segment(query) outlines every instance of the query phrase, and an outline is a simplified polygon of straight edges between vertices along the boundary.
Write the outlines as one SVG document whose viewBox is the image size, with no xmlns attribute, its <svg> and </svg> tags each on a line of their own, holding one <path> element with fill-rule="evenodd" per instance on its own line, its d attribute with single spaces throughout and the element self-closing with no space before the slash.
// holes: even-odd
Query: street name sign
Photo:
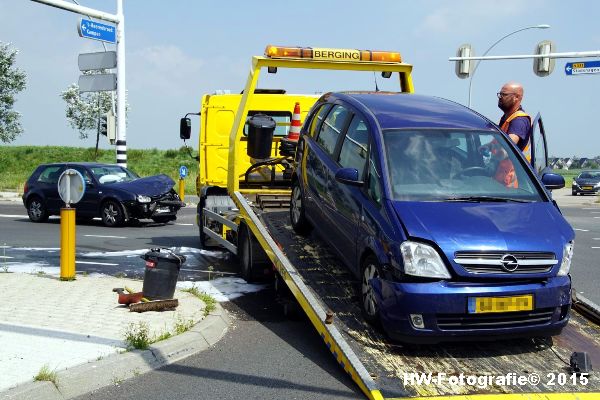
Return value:
<svg viewBox="0 0 600 400">
<path fill-rule="evenodd" d="M 78 59 L 78 64 L 80 71 L 96 70 L 107 69 L 114 69 L 117 65 L 117 59 L 115 51 L 108 51 L 104 52 L 88 53 L 79 54 Z"/>
<path fill-rule="evenodd" d="M 80 37 L 82 37 L 102 41 L 112 43 L 116 43 L 116 27 L 112 25 L 109 25 L 86 19 L 82 18 L 78 26 L 78 30 Z"/>
<path fill-rule="evenodd" d="M 566 75 L 574 75 L 591 74 L 595 74 L 600 73 L 600 61 L 585 61 L 583 62 L 576 62 L 566 63 L 565 67 L 565 71 Z"/>
<path fill-rule="evenodd" d="M 88 75 L 81 75 L 78 82 L 79 88 L 79 92 L 87 92 L 108 91 L 112 91 L 116 89 L 117 85 L 117 81 L 116 74 L 92 74 Z"/>
</svg>

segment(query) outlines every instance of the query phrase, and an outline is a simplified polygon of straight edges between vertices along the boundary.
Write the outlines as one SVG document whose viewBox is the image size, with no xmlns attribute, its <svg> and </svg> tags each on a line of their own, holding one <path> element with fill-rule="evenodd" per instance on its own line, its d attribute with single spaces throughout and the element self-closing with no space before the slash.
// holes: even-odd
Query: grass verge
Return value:
<svg viewBox="0 0 600 400">
<path fill-rule="evenodd" d="M 216 304 L 217 302 L 215 298 L 208 294 L 199 290 L 196 286 L 192 286 L 191 288 L 181 289 L 181 291 L 189 293 L 195 296 L 201 300 L 205 303 L 204 316 L 206 316 L 216 309 Z"/>
<path fill-rule="evenodd" d="M 40 369 L 37 375 L 35 376 L 34 377 L 34 381 L 47 381 L 52 382 L 57 389 L 58 389 L 58 381 L 57 374 L 55 370 L 50 370 L 50 368 L 48 364 L 44 364 Z"/>
</svg>

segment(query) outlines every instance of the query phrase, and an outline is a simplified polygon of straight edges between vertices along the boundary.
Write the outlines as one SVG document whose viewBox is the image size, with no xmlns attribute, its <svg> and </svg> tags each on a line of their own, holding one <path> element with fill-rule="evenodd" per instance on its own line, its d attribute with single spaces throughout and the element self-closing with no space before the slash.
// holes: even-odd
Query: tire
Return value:
<svg viewBox="0 0 600 400">
<path fill-rule="evenodd" d="M 299 184 L 298 180 L 294 180 L 292 187 L 292 191 L 290 203 L 290 219 L 292 227 L 297 234 L 305 235 L 309 233 L 311 229 L 310 223 L 308 221 L 305 214 L 304 202 L 304 198 L 302 190 Z"/>
<path fill-rule="evenodd" d="M 163 223 L 165 224 L 171 221 L 175 221 L 176 220 L 176 216 L 160 216 L 156 217 L 152 217 L 152 220 L 157 223 Z"/>
<path fill-rule="evenodd" d="M 577 196 L 577 192 L 576 191 L 572 191 L 572 196 Z"/>
<path fill-rule="evenodd" d="M 27 206 L 27 210 L 29 218 L 32 222 L 40 223 L 47 221 L 49 216 L 47 209 L 44 203 L 40 197 L 36 196 L 32 196 L 28 201 Z"/>
<path fill-rule="evenodd" d="M 376 258 L 372 255 L 369 255 L 363 262 L 361 269 L 360 298 L 360 303 L 362 314 L 366 321 L 374 325 L 379 326 L 380 322 L 380 317 L 379 308 L 377 304 L 375 296 L 370 280 L 379 277 L 379 264 Z"/>
<path fill-rule="evenodd" d="M 112 200 L 107 200 L 102 204 L 101 211 L 101 216 L 103 224 L 108 227 L 117 227 L 123 225 L 125 219 L 123 210 L 121 204 L 116 201 Z"/>
<path fill-rule="evenodd" d="M 258 242 L 254 237 L 248 226 L 243 222 L 238 229 L 238 239 L 237 254 L 240 265 L 240 273 L 243 279 L 249 283 L 264 280 L 269 273 L 268 268 L 269 264 L 269 260 Z"/>
<path fill-rule="evenodd" d="M 199 240 L 201 250 L 206 248 L 206 236 L 203 231 L 203 227 L 204 223 L 203 218 L 203 212 L 205 201 L 204 202 L 204 197 L 202 197 L 199 202 L 198 208 L 197 210 L 198 216 Z"/>
</svg>

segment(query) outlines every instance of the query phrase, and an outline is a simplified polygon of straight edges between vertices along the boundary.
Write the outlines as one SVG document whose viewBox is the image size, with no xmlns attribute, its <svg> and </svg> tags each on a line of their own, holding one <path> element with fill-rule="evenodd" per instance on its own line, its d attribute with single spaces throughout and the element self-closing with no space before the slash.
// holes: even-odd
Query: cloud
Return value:
<svg viewBox="0 0 600 400">
<path fill-rule="evenodd" d="M 186 88 L 190 78 L 198 76 L 204 64 L 203 60 L 194 57 L 187 54 L 180 48 L 174 45 L 161 45 L 157 46 L 146 47 L 135 51 L 129 56 L 131 61 L 127 69 L 127 78 L 133 89 L 143 89 L 146 91 L 151 88 L 159 90 L 162 95 L 180 95 L 182 88 Z"/>
<path fill-rule="evenodd" d="M 416 28 L 414 33 L 418 36 L 429 34 L 441 34 L 453 32 L 459 27 L 464 30 L 478 30 L 493 21 L 495 23 L 500 20 L 505 20 L 510 23 L 510 17 L 519 17 L 528 13 L 530 9 L 535 8 L 539 4 L 539 0 L 528 2 L 524 2 L 517 0 L 505 0 L 501 2 L 497 2 L 473 0 L 464 0 L 460 1 L 454 1 L 450 6 L 446 3 L 425 16 L 422 22 Z"/>
</svg>

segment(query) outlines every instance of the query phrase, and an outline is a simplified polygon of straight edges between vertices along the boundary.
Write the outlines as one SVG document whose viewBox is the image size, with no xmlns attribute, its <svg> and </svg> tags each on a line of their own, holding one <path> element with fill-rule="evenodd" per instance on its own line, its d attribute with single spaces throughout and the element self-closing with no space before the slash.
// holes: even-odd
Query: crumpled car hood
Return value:
<svg viewBox="0 0 600 400">
<path fill-rule="evenodd" d="M 135 194 L 155 197 L 163 195 L 169 192 L 176 183 L 167 175 L 162 174 L 153 176 L 141 178 L 132 181 L 115 183 L 108 185 L 112 188 L 119 188 Z"/>
</svg>

